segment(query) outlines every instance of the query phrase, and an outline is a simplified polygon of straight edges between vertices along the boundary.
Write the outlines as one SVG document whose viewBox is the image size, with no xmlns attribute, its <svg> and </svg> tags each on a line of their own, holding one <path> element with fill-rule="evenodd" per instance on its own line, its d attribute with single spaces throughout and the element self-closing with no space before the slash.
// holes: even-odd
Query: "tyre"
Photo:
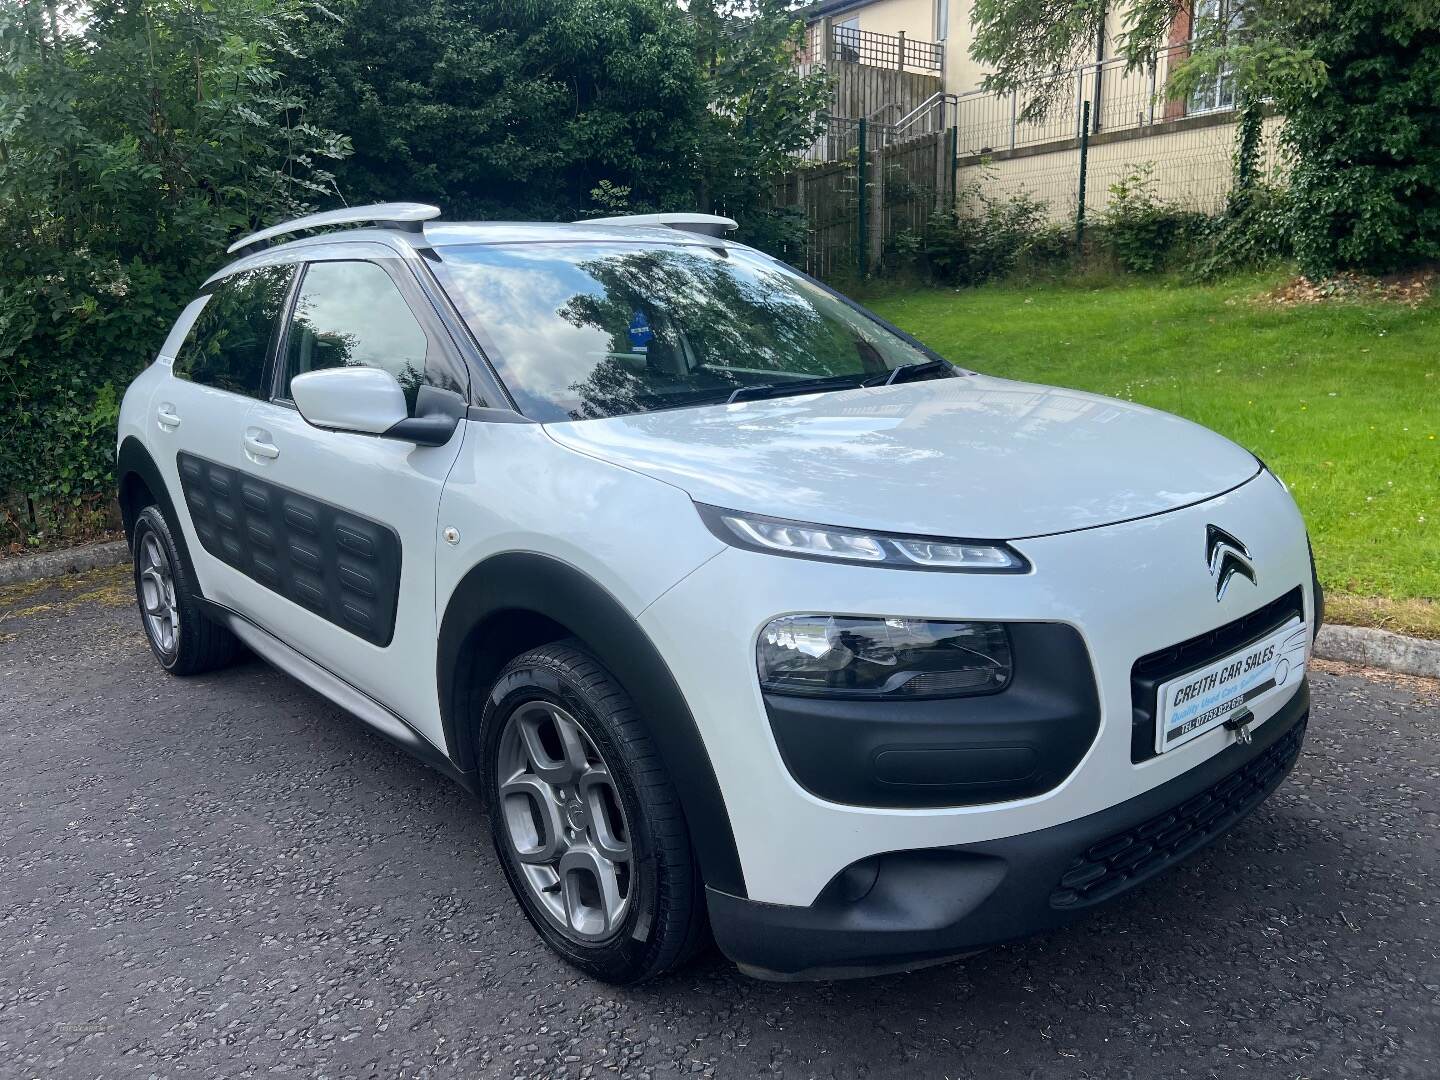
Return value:
<svg viewBox="0 0 1440 1080">
<path fill-rule="evenodd" d="M 156 505 L 144 508 L 136 519 L 132 542 L 135 588 L 146 637 L 155 656 L 169 673 L 180 676 L 200 674 L 231 664 L 241 649 L 238 641 L 228 629 L 213 621 L 203 610 L 193 571 L 180 552 L 166 519 Z"/>
<path fill-rule="evenodd" d="M 542 938 L 567 961 L 595 978 L 623 986 L 657 976 L 689 960 L 705 941 L 703 892 L 679 799 L 627 693 L 594 657 L 571 641 L 544 646 L 514 659 L 501 673 L 486 702 L 477 746 L 485 805 L 497 854 L 517 899 Z"/>
</svg>

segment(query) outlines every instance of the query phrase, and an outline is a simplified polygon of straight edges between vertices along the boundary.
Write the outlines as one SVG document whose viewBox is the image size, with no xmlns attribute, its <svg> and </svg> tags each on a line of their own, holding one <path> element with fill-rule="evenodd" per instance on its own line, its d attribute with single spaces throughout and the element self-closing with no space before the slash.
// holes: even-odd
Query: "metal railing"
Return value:
<svg viewBox="0 0 1440 1080">
<path fill-rule="evenodd" d="M 1089 133 L 1157 128 L 1169 121 L 1201 115 L 1227 116 L 1234 108 L 1233 82 L 1226 72 L 1206 83 L 1189 100 L 1171 101 L 1164 99 L 1164 86 L 1172 67 L 1188 55 L 1188 45 L 1162 51 L 1155 64 L 1129 71 L 1123 58 L 1086 64 L 1037 79 L 1018 90 L 1000 94 L 977 89 L 960 94 L 938 91 L 901 116 L 897 106 L 883 106 L 871 113 L 868 141 L 873 149 L 956 128 L 958 155 L 969 157 L 1080 138 L 1084 103 L 1090 102 Z M 839 160 L 856 148 L 856 119 L 832 117 L 824 134 L 801 156 L 816 161 Z M 1025 119 L 1026 106 L 1042 92 L 1053 99 L 1051 108 L 1040 118 Z"/>
<path fill-rule="evenodd" d="M 1234 108 L 1234 92 L 1225 93 L 1224 73 L 1218 86 L 1187 101 L 1167 101 L 1162 92 L 1171 68 L 1188 55 L 1188 45 L 1164 50 L 1153 65 L 1129 71 L 1123 57 L 1088 64 L 1040 78 L 1015 91 L 999 94 L 978 90 L 956 95 L 953 104 L 954 123 L 959 129 L 961 154 L 982 154 L 1080 137 L 1084 102 L 1091 101 L 1090 133 L 1142 129 L 1171 120 L 1208 113 L 1227 113 Z M 1025 119 L 1026 106 L 1040 94 L 1052 97 L 1052 108 L 1039 119 Z M 895 126 L 904 128 L 905 118 Z"/>
<path fill-rule="evenodd" d="M 938 92 L 895 121 L 893 128 L 893 138 L 903 139 L 945 130 L 954 125 L 956 118 L 955 108 L 958 96 L 952 93 Z"/>
<path fill-rule="evenodd" d="M 799 156 L 804 159 L 815 162 L 833 162 L 846 160 L 858 151 L 861 128 L 861 120 L 854 118 L 832 116 L 826 119 L 825 128 L 807 151 Z M 895 125 L 874 121 L 867 121 L 865 125 L 866 150 L 872 152 L 896 142 Z"/>
</svg>

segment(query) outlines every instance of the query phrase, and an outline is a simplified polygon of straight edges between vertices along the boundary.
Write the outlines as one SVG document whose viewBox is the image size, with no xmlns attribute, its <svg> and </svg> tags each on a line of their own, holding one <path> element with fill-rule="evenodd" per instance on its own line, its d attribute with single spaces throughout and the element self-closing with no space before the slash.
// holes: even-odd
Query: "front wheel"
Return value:
<svg viewBox="0 0 1440 1080">
<path fill-rule="evenodd" d="M 495 847 L 507 877 L 528 918 L 550 947 L 578 968 L 609 983 L 628 984 L 656 976 L 686 961 L 703 943 L 705 929 L 702 890 L 679 800 L 626 692 L 594 657 L 572 643 L 557 643 L 523 654 L 505 667 L 486 701 L 479 748 L 484 798 Z"/>
</svg>

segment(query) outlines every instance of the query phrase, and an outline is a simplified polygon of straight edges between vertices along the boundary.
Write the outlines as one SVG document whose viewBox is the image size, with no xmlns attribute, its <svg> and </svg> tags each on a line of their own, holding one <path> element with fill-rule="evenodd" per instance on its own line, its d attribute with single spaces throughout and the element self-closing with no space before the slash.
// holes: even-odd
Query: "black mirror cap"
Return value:
<svg viewBox="0 0 1440 1080">
<path fill-rule="evenodd" d="M 382 437 L 401 440 L 424 446 L 440 446 L 449 442 L 459 424 L 459 419 L 440 416 L 408 418 L 398 422 L 384 432 Z"/>
<path fill-rule="evenodd" d="M 384 432 L 383 437 L 401 440 L 424 446 L 440 446 L 448 443 L 466 412 L 465 399 L 457 392 L 422 383 L 416 390 L 415 415 L 398 422 Z"/>
</svg>

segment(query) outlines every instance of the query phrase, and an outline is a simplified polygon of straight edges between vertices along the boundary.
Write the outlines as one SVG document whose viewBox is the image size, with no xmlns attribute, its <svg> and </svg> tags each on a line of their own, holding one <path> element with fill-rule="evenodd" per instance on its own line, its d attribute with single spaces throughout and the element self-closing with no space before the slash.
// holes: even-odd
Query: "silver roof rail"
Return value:
<svg viewBox="0 0 1440 1080">
<path fill-rule="evenodd" d="M 436 206 L 426 204 L 398 202 L 354 207 L 308 215 L 261 230 L 244 237 L 231 244 L 227 250 L 229 254 L 264 243 L 279 236 L 327 226 L 367 223 L 404 228 L 416 232 L 420 231 L 423 222 L 438 217 L 441 212 Z"/>
<path fill-rule="evenodd" d="M 716 215 L 693 213 L 653 213 L 583 219 L 572 223 L 579 225 L 664 226 L 679 230 L 717 238 L 738 228 L 737 222 L 730 218 Z"/>
</svg>

